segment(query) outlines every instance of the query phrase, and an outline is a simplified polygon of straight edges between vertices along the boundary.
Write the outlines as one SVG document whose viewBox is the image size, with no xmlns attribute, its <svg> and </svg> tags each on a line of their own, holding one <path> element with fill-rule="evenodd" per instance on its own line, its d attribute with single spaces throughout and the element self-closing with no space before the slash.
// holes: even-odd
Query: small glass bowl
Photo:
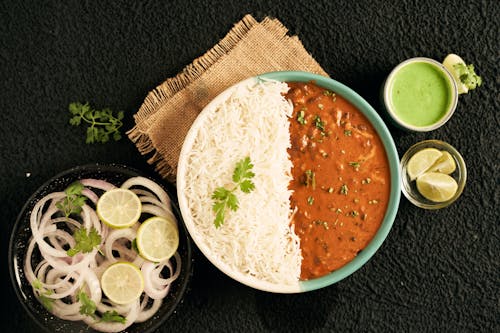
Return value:
<svg viewBox="0 0 500 333">
<path fill-rule="evenodd" d="M 462 156 L 454 147 L 447 143 L 439 140 L 426 140 L 417 143 L 410 147 L 403 156 L 400 163 L 402 180 L 401 183 L 401 188 L 403 193 L 408 200 L 416 206 L 425 209 L 438 209 L 447 207 L 459 198 L 465 186 L 467 175 L 466 166 Z M 436 149 L 449 152 L 455 161 L 456 169 L 450 176 L 455 179 L 458 185 L 457 191 L 452 198 L 444 202 L 434 202 L 427 199 L 419 193 L 416 185 L 416 181 L 411 181 L 406 170 L 407 164 L 410 158 L 419 151 L 426 148 L 436 148 Z"/>
</svg>

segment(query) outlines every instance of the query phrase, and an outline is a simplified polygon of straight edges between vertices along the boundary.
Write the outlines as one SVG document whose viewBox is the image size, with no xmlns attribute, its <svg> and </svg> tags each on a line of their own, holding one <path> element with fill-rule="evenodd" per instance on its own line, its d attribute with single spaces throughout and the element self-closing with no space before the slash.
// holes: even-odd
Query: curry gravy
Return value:
<svg viewBox="0 0 500 333">
<path fill-rule="evenodd" d="M 306 280 L 324 275 L 343 266 L 354 258 L 372 239 L 380 226 L 385 214 L 389 199 L 390 187 L 389 166 L 385 150 L 377 133 L 366 117 L 355 107 L 342 97 L 311 82 L 304 83 L 294 82 L 288 84 L 290 89 L 285 97 L 293 102 L 294 111 L 290 119 L 291 147 L 288 151 L 293 164 L 292 173 L 293 179 L 288 187 L 292 190 L 291 203 L 294 214 L 292 220 L 296 234 L 300 237 L 302 254 L 301 279 Z"/>
</svg>

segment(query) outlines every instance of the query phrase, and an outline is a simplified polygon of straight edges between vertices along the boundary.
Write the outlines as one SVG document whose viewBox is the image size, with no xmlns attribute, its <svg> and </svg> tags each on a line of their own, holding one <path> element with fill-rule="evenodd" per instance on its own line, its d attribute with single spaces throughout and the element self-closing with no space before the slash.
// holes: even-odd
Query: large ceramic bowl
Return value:
<svg viewBox="0 0 500 333">
<path fill-rule="evenodd" d="M 10 276 L 16 293 L 20 302 L 30 317 L 39 325 L 40 329 L 46 332 L 97 332 L 82 321 L 72 321 L 60 319 L 47 311 L 35 297 L 31 286 L 27 280 L 23 268 L 23 263 L 27 250 L 27 245 L 31 236 L 30 215 L 33 208 L 40 199 L 49 193 L 56 191 L 63 191 L 70 184 L 77 180 L 88 178 L 101 179 L 117 185 L 123 183 L 126 179 L 137 176 L 141 176 L 149 178 L 162 186 L 172 200 L 172 210 L 179 223 L 179 245 L 178 252 L 181 257 L 181 271 L 177 280 L 171 285 L 171 289 L 157 312 L 149 319 L 141 323 L 135 323 L 127 328 L 125 332 L 153 332 L 170 317 L 183 297 L 192 273 L 191 250 L 191 242 L 182 222 L 181 216 L 177 206 L 175 198 L 169 190 L 163 185 L 161 181 L 150 175 L 127 166 L 114 164 L 93 164 L 74 167 L 55 176 L 41 186 L 37 190 L 27 201 L 19 214 L 11 235 L 9 247 L 9 264 Z M 32 260 L 33 266 L 41 260 L 39 252 L 35 250 Z"/>
<path fill-rule="evenodd" d="M 286 71 L 268 73 L 247 79 L 227 89 L 206 106 L 193 124 L 185 139 L 180 156 L 177 175 L 177 186 L 180 209 L 187 228 L 192 238 L 201 251 L 213 264 L 230 277 L 250 287 L 265 291 L 279 293 L 297 293 L 310 291 L 334 284 L 352 274 L 365 264 L 375 253 L 385 240 L 391 228 L 396 215 L 400 199 L 400 180 L 399 157 L 390 133 L 378 113 L 357 93 L 345 85 L 330 78 L 325 77 L 305 72 Z M 318 85 L 345 98 L 365 115 L 380 137 L 386 152 L 390 170 L 390 190 L 388 206 L 381 224 L 375 235 L 366 247 L 351 261 L 342 267 L 322 277 L 305 280 L 299 280 L 296 284 L 288 285 L 275 284 L 256 280 L 232 269 L 225 262 L 216 258 L 200 234 L 196 232 L 195 218 L 191 212 L 185 192 L 187 186 L 186 171 L 188 166 L 187 155 L 191 150 L 197 133 L 200 128 L 207 130 L 205 124 L 208 115 L 214 111 L 214 106 L 225 100 L 236 89 L 260 80 L 274 80 L 284 82 L 306 82 L 313 81 Z"/>
</svg>

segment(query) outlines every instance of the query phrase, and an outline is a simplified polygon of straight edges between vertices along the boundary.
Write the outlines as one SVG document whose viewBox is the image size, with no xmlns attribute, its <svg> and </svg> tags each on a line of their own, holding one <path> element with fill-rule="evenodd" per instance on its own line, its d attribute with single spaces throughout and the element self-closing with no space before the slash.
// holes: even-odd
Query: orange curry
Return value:
<svg viewBox="0 0 500 333">
<path fill-rule="evenodd" d="M 293 179 L 289 187 L 293 191 L 291 202 L 294 213 L 292 220 L 297 234 L 300 238 L 303 258 L 301 272 L 301 279 L 306 280 L 324 275 L 343 266 L 354 258 L 370 241 L 378 230 L 385 214 L 389 198 L 390 187 L 389 166 L 385 151 L 381 141 L 373 127 L 364 115 L 344 98 L 311 82 L 305 83 L 294 82 L 288 84 L 290 89 L 286 96 L 294 105 L 293 115 L 290 119 L 291 145 L 289 152 L 293 165 L 292 171 Z"/>
</svg>

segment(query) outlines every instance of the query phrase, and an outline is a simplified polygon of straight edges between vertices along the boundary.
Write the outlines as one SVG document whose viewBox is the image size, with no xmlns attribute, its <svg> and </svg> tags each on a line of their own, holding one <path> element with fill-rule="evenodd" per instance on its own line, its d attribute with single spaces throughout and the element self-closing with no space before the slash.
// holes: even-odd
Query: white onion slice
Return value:
<svg viewBox="0 0 500 333">
<path fill-rule="evenodd" d="M 84 187 L 81 194 L 88 198 L 78 215 L 74 211 L 67 217 L 58 207 L 58 203 L 66 198 L 66 192 L 53 192 L 45 196 L 36 203 L 30 215 L 30 224 L 32 235 L 28 243 L 23 267 L 26 278 L 31 285 L 36 298 L 50 299 L 50 312 L 61 319 L 84 322 L 94 329 L 104 332 L 117 332 L 125 330 L 135 322 L 143 322 L 151 318 L 159 309 L 173 282 L 180 276 L 181 259 L 178 253 L 174 254 L 175 268 L 171 261 L 152 263 L 139 256 L 131 245 L 135 238 L 140 222 L 127 229 L 111 229 L 100 221 L 95 209 L 100 193 L 118 187 L 106 181 L 88 178 L 80 181 Z M 128 305 L 119 305 L 111 303 L 103 294 L 100 284 L 100 278 L 108 266 L 118 261 L 130 261 L 142 270 L 145 282 L 145 289 L 140 299 Z M 177 220 L 172 212 L 169 196 L 160 186 L 151 180 L 143 177 L 132 177 L 122 184 L 122 188 L 131 188 L 139 197 L 142 203 L 142 217 L 147 218 L 151 215 L 168 218 L 177 224 Z M 90 231 L 93 227 L 101 237 L 101 243 L 93 247 L 90 252 L 79 252 L 72 257 L 68 256 L 68 250 L 78 245 L 74 232 L 83 227 Z M 95 317 L 79 313 L 82 305 L 78 297 L 79 292 L 85 292 L 96 306 Z M 125 318 L 125 323 L 111 322 L 101 322 L 100 317 L 107 311 L 115 311 Z M 41 255 L 42 260 L 33 261 Z"/>
</svg>

